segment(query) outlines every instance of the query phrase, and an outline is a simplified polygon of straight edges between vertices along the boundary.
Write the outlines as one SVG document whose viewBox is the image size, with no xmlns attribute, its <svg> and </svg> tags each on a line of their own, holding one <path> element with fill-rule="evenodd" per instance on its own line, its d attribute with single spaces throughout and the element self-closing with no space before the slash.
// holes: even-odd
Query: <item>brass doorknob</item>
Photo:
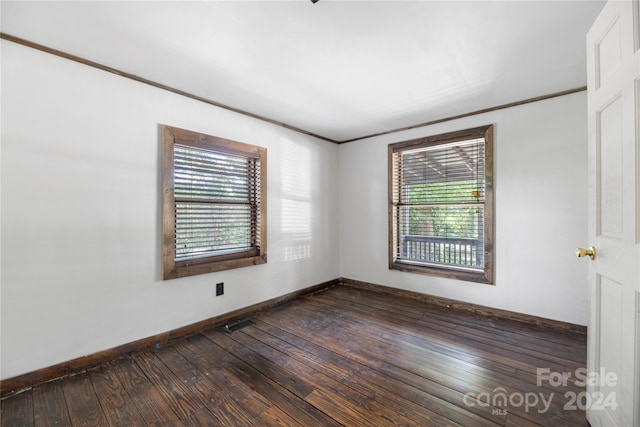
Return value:
<svg viewBox="0 0 640 427">
<path fill-rule="evenodd" d="M 579 248 L 577 248 L 575 252 L 577 257 L 580 257 L 589 256 L 593 261 L 596 257 L 596 248 L 592 245 L 589 249 Z"/>
</svg>

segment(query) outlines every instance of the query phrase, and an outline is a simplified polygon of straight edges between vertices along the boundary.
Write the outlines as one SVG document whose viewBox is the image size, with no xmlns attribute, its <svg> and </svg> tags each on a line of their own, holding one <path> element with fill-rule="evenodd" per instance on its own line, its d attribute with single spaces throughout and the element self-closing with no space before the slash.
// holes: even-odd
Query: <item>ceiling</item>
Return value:
<svg viewBox="0 0 640 427">
<path fill-rule="evenodd" d="M 605 2 L 599 1 L 375 1 L 321 0 L 315 4 L 308 0 L 272 1 L 81 1 L 12 2 L 1 1 L 1 32 L 73 55 L 312 133 L 330 140 L 344 141 L 584 86 L 586 82 L 585 34 Z"/>
</svg>

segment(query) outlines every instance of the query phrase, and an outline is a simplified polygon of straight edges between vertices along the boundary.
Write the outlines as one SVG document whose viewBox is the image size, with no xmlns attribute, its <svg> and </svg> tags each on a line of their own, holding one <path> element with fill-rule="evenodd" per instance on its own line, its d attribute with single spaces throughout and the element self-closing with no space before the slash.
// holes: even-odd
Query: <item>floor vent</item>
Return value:
<svg viewBox="0 0 640 427">
<path fill-rule="evenodd" d="M 256 323 L 249 319 L 245 319 L 237 322 L 230 325 L 228 324 L 224 326 L 224 328 L 225 332 L 231 333 L 242 329 L 253 324 Z"/>
</svg>

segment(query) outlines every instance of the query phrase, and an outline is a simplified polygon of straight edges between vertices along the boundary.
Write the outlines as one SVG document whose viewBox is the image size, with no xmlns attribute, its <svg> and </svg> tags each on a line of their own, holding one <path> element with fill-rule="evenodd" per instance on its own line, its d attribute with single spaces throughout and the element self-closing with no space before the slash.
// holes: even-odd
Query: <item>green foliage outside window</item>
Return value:
<svg viewBox="0 0 640 427">
<path fill-rule="evenodd" d="M 470 189 L 476 187 L 476 183 L 472 181 L 461 181 L 457 182 L 442 182 L 405 185 L 405 200 L 409 203 L 424 203 L 425 205 L 415 205 L 407 206 L 408 214 L 408 220 L 405 224 L 407 228 L 404 234 L 416 235 L 478 239 L 478 230 L 482 220 L 479 216 L 480 207 L 475 205 L 456 204 L 433 206 L 424 206 L 433 203 L 443 202 L 443 195 L 446 195 L 446 200 L 466 202 L 478 202 L 478 192 Z"/>
</svg>

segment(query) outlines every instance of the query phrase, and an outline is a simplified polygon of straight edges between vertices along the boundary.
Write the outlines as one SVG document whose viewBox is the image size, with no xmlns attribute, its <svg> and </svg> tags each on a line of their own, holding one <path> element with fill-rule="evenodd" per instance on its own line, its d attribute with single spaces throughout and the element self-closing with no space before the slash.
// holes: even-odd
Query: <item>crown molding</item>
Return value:
<svg viewBox="0 0 640 427">
<path fill-rule="evenodd" d="M 102 64 L 21 38 L 0 31 L 0 39 L 5 40 L 85 65 L 170 92 L 226 110 L 262 121 L 322 140 L 336 144 L 342 144 L 400 132 L 441 123 L 527 104 L 584 91 L 588 88 L 583 86 L 549 94 L 539 96 L 478 110 L 398 128 L 365 135 L 358 137 L 340 141 L 308 131 L 286 123 L 240 109 L 160 83 Z"/>
</svg>

